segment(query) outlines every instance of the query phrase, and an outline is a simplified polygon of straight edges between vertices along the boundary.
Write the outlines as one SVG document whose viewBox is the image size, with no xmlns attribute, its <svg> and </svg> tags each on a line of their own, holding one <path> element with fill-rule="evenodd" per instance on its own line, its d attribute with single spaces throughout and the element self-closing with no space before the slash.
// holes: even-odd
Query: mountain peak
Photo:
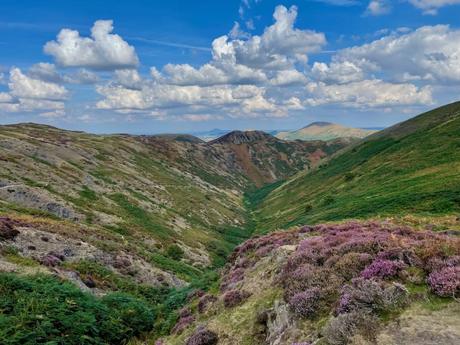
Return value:
<svg viewBox="0 0 460 345">
<path fill-rule="evenodd" d="M 210 142 L 210 144 L 216 144 L 229 143 L 236 144 L 249 143 L 262 140 L 273 139 L 273 136 L 263 131 L 243 131 L 235 130 L 224 135 Z"/>
<path fill-rule="evenodd" d="M 315 121 L 317 122 L 313 122 L 308 125 L 304 127 L 303 128 L 318 127 L 324 127 L 332 125 L 334 125 L 334 124 L 330 122 L 320 121 Z"/>
</svg>

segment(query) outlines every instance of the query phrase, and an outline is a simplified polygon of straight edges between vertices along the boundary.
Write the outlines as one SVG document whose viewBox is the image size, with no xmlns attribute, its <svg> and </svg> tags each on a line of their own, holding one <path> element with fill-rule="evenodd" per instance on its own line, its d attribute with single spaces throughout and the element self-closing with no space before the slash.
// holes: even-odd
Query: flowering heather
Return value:
<svg viewBox="0 0 460 345">
<path fill-rule="evenodd" d="M 359 334 L 372 341 L 379 315 L 401 309 L 410 301 L 409 293 L 404 284 L 428 284 L 433 292 L 442 296 L 455 296 L 459 294 L 460 284 L 460 238 L 431 231 L 420 231 L 404 226 L 399 226 L 381 222 L 348 222 L 343 224 L 307 226 L 295 231 L 281 232 L 253 238 L 236 248 L 223 272 L 221 288 L 224 293 L 223 299 L 225 307 L 231 307 L 239 304 L 248 296 L 241 291 L 247 273 L 261 258 L 272 255 L 279 247 L 291 245 L 291 249 L 279 257 L 285 262 L 278 272 L 276 282 L 283 290 L 283 296 L 293 313 L 300 317 L 317 318 L 335 313 L 336 315 L 323 331 L 328 344 L 343 344 L 355 334 Z M 203 306 L 208 302 L 203 299 Z"/>
<path fill-rule="evenodd" d="M 377 278 L 389 278 L 394 277 L 406 266 L 403 262 L 399 261 L 394 261 L 388 260 L 378 259 L 374 262 L 364 269 L 364 270 L 361 274 L 362 277 L 367 279 L 379 277 Z"/>
<path fill-rule="evenodd" d="M 215 296 L 211 295 L 205 295 L 201 297 L 198 302 L 198 312 L 200 313 L 204 313 L 206 310 L 209 304 L 210 304 L 217 300 L 217 299 Z"/>
<path fill-rule="evenodd" d="M 218 343 L 218 338 L 217 334 L 211 331 L 204 328 L 199 328 L 187 341 L 185 345 L 214 345 Z"/>
<path fill-rule="evenodd" d="M 297 314 L 314 315 L 304 306 L 314 305 L 315 299 L 305 295 L 305 291 L 316 291 L 320 297 L 317 310 L 321 313 L 335 310 L 339 314 L 359 310 L 375 313 L 393 309 L 403 305 L 406 301 L 408 292 L 404 286 L 394 281 L 411 281 L 411 271 L 422 275 L 419 281 L 423 283 L 426 273 L 432 272 L 432 266 L 441 267 L 455 266 L 459 260 L 460 248 L 460 239 L 429 231 L 418 231 L 410 228 L 375 222 L 350 222 L 345 224 L 309 226 L 299 230 L 299 243 L 295 251 L 288 258 L 279 276 L 279 283 L 283 287 L 285 299 Z M 446 281 L 446 290 L 450 280 L 442 274 L 437 275 L 433 274 L 431 281 L 437 286 L 435 282 Z M 303 304 L 299 303 L 302 299 L 312 302 Z M 439 286 L 432 291 L 441 291 Z M 450 278 L 454 270 L 449 270 Z"/>
<path fill-rule="evenodd" d="M 313 288 L 296 294 L 290 299 L 289 303 L 294 312 L 299 315 L 306 318 L 310 318 L 315 316 L 319 307 L 320 303 L 320 299 L 321 297 L 319 288 Z"/>
<path fill-rule="evenodd" d="M 428 277 L 427 281 L 432 291 L 439 296 L 450 297 L 460 296 L 460 266 L 456 266 L 452 267 L 447 266 L 439 270 L 432 272 Z"/>
<path fill-rule="evenodd" d="M 391 284 L 381 281 L 373 280 L 369 280 L 361 278 L 357 278 L 352 281 L 352 284 L 348 284 L 343 287 L 336 312 L 340 314 L 358 310 L 370 312 L 388 311 L 397 308 L 405 303 L 408 292 L 402 284 L 395 283 Z"/>
<path fill-rule="evenodd" d="M 184 330 L 191 324 L 195 321 L 195 317 L 191 315 L 183 317 L 180 317 L 180 318 L 172 330 L 172 334 L 178 334 L 182 332 Z"/>
<path fill-rule="evenodd" d="M 245 292 L 241 292 L 238 290 L 230 290 L 223 295 L 223 299 L 224 305 L 226 308 L 230 308 L 235 306 L 241 303 L 250 296 L 249 295 L 249 294 Z"/>
</svg>

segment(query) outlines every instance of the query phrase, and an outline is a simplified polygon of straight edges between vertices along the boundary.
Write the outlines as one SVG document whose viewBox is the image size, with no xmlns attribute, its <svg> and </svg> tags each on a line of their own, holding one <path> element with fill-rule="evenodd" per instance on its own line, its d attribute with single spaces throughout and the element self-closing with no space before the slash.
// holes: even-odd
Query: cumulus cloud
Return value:
<svg viewBox="0 0 460 345">
<path fill-rule="evenodd" d="M 432 80 L 438 83 L 460 82 L 460 47 L 457 43 L 460 39 L 460 30 L 452 29 L 444 24 L 435 26 L 426 26 L 409 33 L 400 35 L 390 35 L 365 45 L 348 48 L 341 51 L 334 57 L 335 63 L 346 64 L 352 64 L 367 71 L 383 71 L 389 77 L 398 81 L 421 80 Z"/>
<path fill-rule="evenodd" d="M 460 0 L 406 0 L 414 6 L 422 10 L 424 14 L 429 14 L 433 15 L 437 14 L 438 10 L 439 9 L 445 6 L 452 5 L 460 4 Z"/>
<path fill-rule="evenodd" d="M 300 108 L 294 101 L 288 102 L 274 94 L 269 97 L 266 89 L 272 87 L 291 87 L 297 85 L 305 85 L 307 79 L 304 73 L 298 70 L 298 66 L 307 63 L 309 53 L 320 51 L 326 43 L 324 34 L 308 30 L 302 30 L 294 27 L 298 9 L 294 6 L 289 9 L 279 5 L 274 12 L 274 24 L 266 28 L 262 35 L 250 35 L 242 31 L 237 23 L 228 35 L 220 36 L 212 42 L 212 60 L 198 67 L 187 64 L 167 64 L 160 70 L 154 67 L 149 71 L 153 80 L 143 80 L 134 73 L 138 72 L 117 71 L 114 81 L 106 85 L 98 85 L 97 92 L 105 98 L 97 103 L 97 108 L 125 112 L 129 109 L 149 111 L 159 108 L 189 107 L 201 107 L 214 112 L 217 105 L 220 111 L 231 116 L 285 116 L 288 109 Z"/>
<path fill-rule="evenodd" d="M 431 88 L 429 85 L 422 88 L 418 88 L 414 85 L 405 83 L 401 84 L 388 83 L 377 79 L 373 80 L 364 80 L 341 85 L 335 84 L 330 85 L 320 82 L 319 83 L 313 82 L 307 85 L 307 90 L 311 96 L 306 100 L 306 104 L 316 106 L 327 104 L 339 104 L 343 106 L 359 108 L 378 107 L 385 107 L 411 105 L 428 105 L 433 103 Z"/>
<path fill-rule="evenodd" d="M 312 68 L 311 73 L 314 79 L 328 83 L 334 83 L 343 84 L 351 82 L 358 81 L 364 79 L 364 72 L 362 68 L 354 63 L 349 61 L 344 61 L 342 62 L 331 62 L 329 65 L 325 63 L 319 62 L 315 62 Z"/>
<path fill-rule="evenodd" d="M 222 116 L 210 114 L 186 114 L 181 117 L 185 120 L 188 120 L 194 122 L 200 122 L 214 120 L 222 120 L 223 118 Z"/>
<path fill-rule="evenodd" d="M 73 84 L 93 84 L 99 81 L 100 79 L 98 75 L 86 69 L 82 68 L 78 69 L 76 72 L 69 74 L 64 74 L 58 71 L 54 64 L 46 63 L 38 63 L 31 66 L 27 73 L 28 76 L 32 78 L 48 82 L 62 84 L 66 83 Z"/>
<path fill-rule="evenodd" d="M 0 103 L 11 103 L 13 101 L 13 97 L 8 93 L 4 92 L 0 92 Z"/>
<path fill-rule="evenodd" d="M 13 68 L 10 72 L 10 79 L 8 85 L 11 91 L 11 95 L 19 98 L 30 99 L 57 100 L 62 100 L 67 99 L 68 95 L 67 89 L 60 85 L 53 83 L 37 79 L 34 79 L 23 74 L 19 68 Z"/>
<path fill-rule="evenodd" d="M 137 70 L 129 69 L 125 69 L 123 70 L 119 70 L 115 71 L 115 75 L 116 79 L 117 82 L 124 87 L 129 89 L 140 90 L 142 87 L 143 80 Z"/>
<path fill-rule="evenodd" d="M 57 64 L 66 67 L 81 67 L 102 70 L 108 70 L 132 68 L 136 67 L 139 62 L 135 49 L 131 46 L 118 35 L 112 33 L 113 29 L 113 22 L 110 20 L 98 20 L 94 24 L 91 30 L 91 37 L 81 37 L 78 31 L 67 29 L 62 29 L 57 36 L 57 41 L 49 41 L 44 47 L 45 53 L 53 56 Z"/>
<path fill-rule="evenodd" d="M 212 52 L 214 60 L 219 60 L 247 66 L 252 68 L 275 69 L 287 69 L 291 68 L 293 63 L 298 62 L 307 62 L 308 57 L 307 54 L 320 51 L 326 43 L 326 39 L 324 34 L 309 30 L 302 30 L 294 28 L 294 24 L 297 17 L 297 7 L 293 6 L 289 9 L 283 6 L 278 6 L 275 10 L 274 15 L 275 23 L 265 29 L 264 33 L 260 36 L 255 35 L 246 40 L 235 39 L 233 40 L 226 36 L 222 36 L 213 41 Z"/>
<path fill-rule="evenodd" d="M 366 12 L 367 14 L 376 16 L 380 15 L 387 14 L 391 11 L 391 6 L 389 1 L 387 0 L 373 0 L 369 2 Z"/>
<path fill-rule="evenodd" d="M 135 69 L 119 69 L 114 74 L 114 79 L 104 85 L 97 85 L 96 90 L 102 98 L 96 104 L 96 109 L 114 111 L 125 114 L 153 114 L 157 118 L 180 118 L 190 121 L 202 121 L 224 115 L 231 117 L 284 116 L 304 110 L 307 106 L 337 105 L 359 109 L 421 106 L 433 104 L 432 83 L 450 80 L 460 83 L 460 52 L 457 44 L 460 34 L 446 26 L 425 27 L 414 31 L 402 30 L 388 30 L 379 34 L 384 36 L 368 44 L 344 49 L 334 54 L 329 62 L 315 62 L 308 64 L 309 56 L 323 49 L 327 42 L 323 33 L 294 28 L 298 8 L 278 6 L 274 13 L 274 23 L 265 29 L 261 35 L 242 34 L 240 26 L 235 25 L 230 34 L 218 37 L 212 43 L 212 59 L 200 66 L 185 64 L 166 64 L 162 69 L 150 68 L 150 78 L 142 78 Z"/>
<path fill-rule="evenodd" d="M 9 80 L 8 84 L 9 92 L 0 92 L 0 111 L 7 112 L 35 112 L 40 111 L 51 112 L 55 112 L 55 116 L 62 115 L 65 107 L 64 102 L 68 97 L 68 91 L 62 85 L 33 78 L 22 73 L 19 68 L 12 68 L 10 72 Z"/>
</svg>

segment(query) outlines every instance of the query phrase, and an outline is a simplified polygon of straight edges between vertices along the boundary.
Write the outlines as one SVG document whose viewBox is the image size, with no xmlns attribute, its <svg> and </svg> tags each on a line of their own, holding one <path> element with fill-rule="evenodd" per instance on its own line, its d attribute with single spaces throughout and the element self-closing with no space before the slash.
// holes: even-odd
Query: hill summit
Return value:
<svg viewBox="0 0 460 345">
<path fill-rule="evenodd" d="M 364 129 L 347 127 L 342 125 L 328 122 L 314 122 L 298 130 L 279 132 L 276 137 L 283 140 L 302 140 L 306 141 L 315 140 L 330 140 L 340 138 L 349 138 L 360 139 L 377 132 L 374 130 L 368 130 Z"/>
</svg>

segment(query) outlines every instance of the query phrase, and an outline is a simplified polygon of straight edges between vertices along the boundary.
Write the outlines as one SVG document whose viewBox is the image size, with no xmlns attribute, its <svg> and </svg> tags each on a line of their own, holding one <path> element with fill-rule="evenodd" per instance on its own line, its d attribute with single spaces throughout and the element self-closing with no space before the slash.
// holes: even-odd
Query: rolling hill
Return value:
<svg viewBox="0 0 460 345">
<path fill-rule="evenodd" d="M 277 138 L 285 140 L 301 140 L 305 141 L 314 140 L 326 140 L 324 141 L 340 138 L 346 138 L 361 139 L 378 131 L 374 130 L 370 130 L 346 127 L 341 125 L 327 122 L 314 122 L 296 131 L 283 131 L 276 134 Z"/>
<path fill-rule="evenodd" d="M 158 285 L 176 286 L 197 277 L 208 268 L 223 263 L 226 254 L 238 243 L 251 235 L 250 218 L 243 202 L 243 193 L 265 184 L 284 179 L 301 170 L 313 167 L 323 158 L 344 146 L 342 142 L 287 143 L 261 132 L 235 132 L 208 144 L 190 135 L 133 136 L 124 134 L 114 135 L 94 135 L 81 132 L 64 131 L 53 127 L 33 124 L 0 126 L 0 214 L 24 225 L 16 242 L 10 242 L 19 251 L 17 255 L 41 261 L 51 253 L 59 257 L 63 251 L 72 252 L 66 260 L 70 266 L 61 272 L 82 271 L 86 256 L 94 258 L 98 265 L 110 269 L 135 281 Z M 134 268 L 130 270 L 118 267 L 117 260 L 125 261 Z M 78 241 L 82 241 L 89 249 L 85 252 L 78 247 Z M 49 238 L 49 242 L 41 241 L 41 237 Z M 12 263 L 6 260 L 5 266 L 10 267 Z"/>
<path fill-rule="evenodd" d="M 460 208 L 460 104 L 457 102 L 428 112 L 372 135 L 347 149 L 313 171 L 300 173 L 268 194 L 265 199 L 257 201 L 260 206 L 255 217 L 259 220 L 258 229 L 264 232 L 297 224 L 313 223 L 351 218 L 364 218 L 377 215 L 416 214 L 420 215 L 459 213 Z"/>
</svg>

